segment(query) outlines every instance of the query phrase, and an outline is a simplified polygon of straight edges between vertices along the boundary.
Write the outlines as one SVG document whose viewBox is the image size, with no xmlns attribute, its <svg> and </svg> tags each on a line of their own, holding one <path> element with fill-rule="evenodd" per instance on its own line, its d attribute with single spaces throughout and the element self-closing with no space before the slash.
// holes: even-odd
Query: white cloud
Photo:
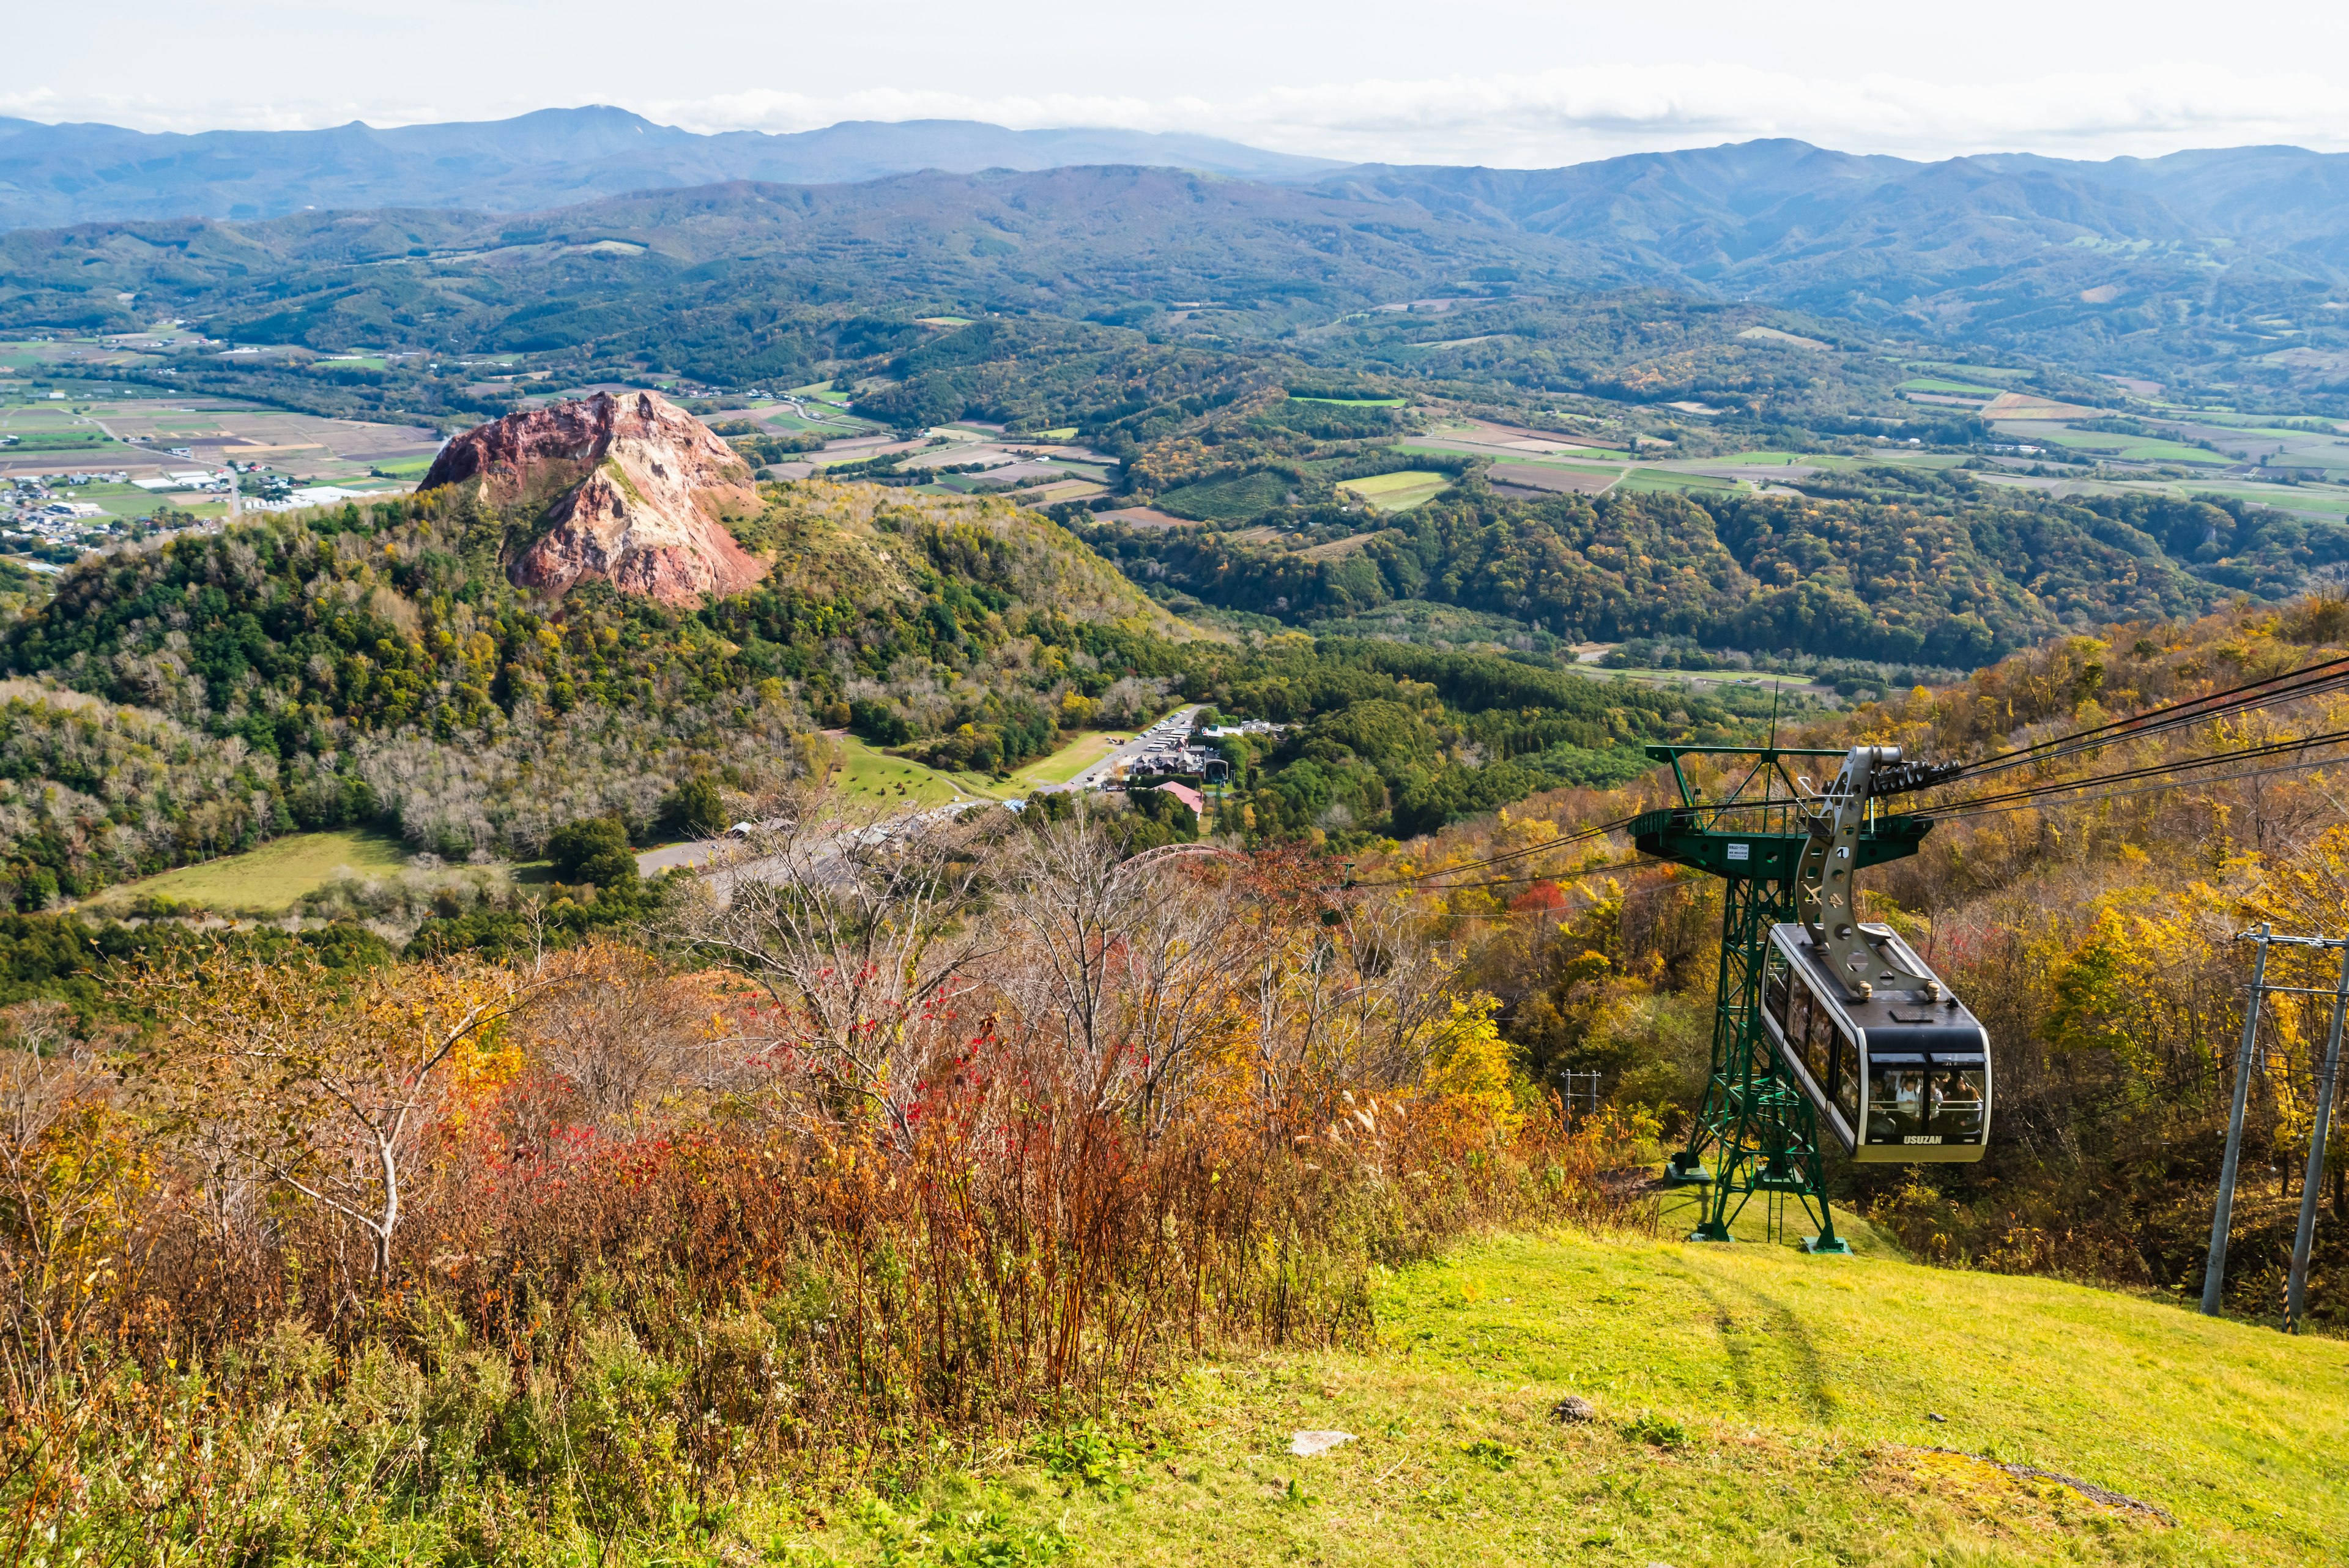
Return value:
<svg viewBox="0 0 2349 1568">
<path fill-rule="evenodd" d="M 646 108 L 647 114 L 697 129 L 806 130 L 847 119 L 965 118 L 1024 128 L 1092 124 L 1214 134 L 1295 152 L 1370 161 L 1485 163 L 1538 167 L 1629 151 L 1775 136 L 1795 137 L 1840 150 L 1930 158 L 1975 151 L 2027 151 L 2068 157 L 2152 154 L 2185 148 L 2281 141 L 2331 150 L 2349 148 L 2349 87 L 2310 73 L 2253 77 L 2178 67 L 2116 73 L 2067 72 L 2002 84 L 1936 83 L 1880 73 L 1837 82 L 1738 65 L 1568 67 L 1529 74 L 1347 82 L 1271 89 L 1226 100 L 1073 94 L 987 95 L 889 88 L 833 96 L 757 90 Z"/>
<path fill-rule="evenodd" d="M 1277 87 L 1226 97 L 1082 92 L 992 93 L 892 87 L 833 94 L 763 89 L 623 102 L 653 119 L 698 130 L 803 130 L 847 119 L 970 119 L 1020 128 L 1100 126 L 1211 134 L 1284 151 L 1351 160 L 1542 167 L 1626 152 L 1775 136 L 1795 137 L 1840 150 L 1930 158 L 1972 151 L 2021 151 L 2091 158 L 2271 141 L 2349 151 L 2349 86 L 2310 73 L 2247 74 L 2184 66 L 2050 74 L 2025 80 L 1960 83 L 1877 73 L 1829 79 L 1744 64 L 1582 66 L 1512 75 L 1456 75 Z M 43 88 L 0 93 L 0 113 L 38 119 L 92 119 L 156 130 L 290 129 L 365 120 L 377 125 L 495 118 L 542 106 L 545 100 L 362 101 L 250 97 L 211 105 L 135 95 L 77 96 Z"/>
</svg>

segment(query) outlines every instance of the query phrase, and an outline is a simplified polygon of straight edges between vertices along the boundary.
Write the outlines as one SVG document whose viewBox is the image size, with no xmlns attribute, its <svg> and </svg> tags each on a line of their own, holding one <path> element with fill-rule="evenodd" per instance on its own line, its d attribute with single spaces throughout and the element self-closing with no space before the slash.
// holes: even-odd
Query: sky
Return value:
<svg viewBox="0 0 2349 1568">
<path fill-rule="evenodd" d="M 517 0 L 94 0 L 36 5 L 12 6 L 0 113 L 47 121 L 98 120 L 146 130 L 273 129 L 494 119 L 535 109 L 608 102 L 688 130 L 804 130 L 846 119 L 967 118 L 1021 128 L 1081 125 L 1202 132 L 1288 151 L 1350 160 L 1545 167 L 1626 152 L 1787 135 L 1847 151 L 1930 158 L 1991 151 L 2092 158 L 2277 141 L 2349 151 L 2349 5 L 2045 0 L 2028 7 L 1682 2 L 1666 6 L 1497 0 L 1187 0 L 1181 5 L 802 0 L 570 0 L 559 6 Z"/>
</svg>

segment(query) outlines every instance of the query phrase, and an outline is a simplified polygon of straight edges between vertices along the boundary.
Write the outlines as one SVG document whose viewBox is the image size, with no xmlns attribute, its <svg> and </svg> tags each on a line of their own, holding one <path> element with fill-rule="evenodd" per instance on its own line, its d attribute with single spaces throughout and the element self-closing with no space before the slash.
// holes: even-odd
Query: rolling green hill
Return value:
<svg viewBox="0 0 2349 1568">
<path fill-rule="evenodd" d="M 1965 472 L 1943 478 L 1888 468 L 1805 484 L 1827 499 L 1714 490 L 1510 502 L 1473 483 L 1392 518 L 1300 514 L 1286 534 L 1145 530 L 1104 521 L 1087 535 L 1139 581 L 1180 589 L 1208 604 L 1305 621 L 1362 614 L 1390 601 L 1427 599 L 1506 617 L 1568 642 L 1677 634 L 1716 647 L 1807 652 L 1971 668 L 2054 634 L 2068 623 L 2191 616 L 2239 591 L 2279 598 L 2315 569 L 2349 557 L 2349 529 L 2264 509 L 2143 495 L 2060 504 L 1978 484 Z M 1359 548 L 1340 555 L 1296 549 L 1298 545 L 1344 537 L 1364 527 L 1374 530 Z"/>
<path fill-rule="evenodd" d="M 2349 1487 L 2331 1457 L 2349 1435 L 2349 1359 L 2342 1344 L 2194 1316 L 2179 1306 L 2050 1281 L 1919 1268 L 1888 1254 L 1813 1259 L 1786 1247 L 1563 1235 L 1497 1238 L 1393 1275 L 1378 1292 L 1375 1350 L 1209 1358 L 1171 1392 L 1133 1411 L 1139 1431 L 1036 1452 L 938 1477 L 917 1500 L 863 1508 L 821 1530 L 787 1519 L 749 1527 L 848 1564 L 881 1561 L 911 1532 L 974 1554 L 994 1541 L 1005 1562 L 1301 1561 L 1329 1564 L 1703 1563 L 2123 1564 L 2306 1564 L 2333 1560 L 2349 1516 Z M 1312 1459 L 1288 1452 L 1299 1430 L 1345 1431 L 1352 1439 Z M 1562 1422 L 1552 1408 L 1569 1394 L 1590 1401 L 1594 1418 Z"/>
</svg>

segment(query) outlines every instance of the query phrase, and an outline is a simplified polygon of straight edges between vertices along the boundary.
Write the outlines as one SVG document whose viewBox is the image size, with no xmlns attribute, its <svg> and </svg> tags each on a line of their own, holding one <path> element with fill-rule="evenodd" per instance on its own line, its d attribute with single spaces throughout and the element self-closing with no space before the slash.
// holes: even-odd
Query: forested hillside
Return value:
<svg viewBox="0 0 2349 1568">
<path fill-rule="evenodd" d="M 1399 599 L 1426 599 L 1508 616 L 1568 641 L 1680 636 L 1716 648 L 1846 655 L 1888 661 L 1971 667 L 2085 621 L 2192 615 L 2237 592 L 2277 598 L 2313 571 L 2349 560 L 2349 529 L 2261 507 L 2133 496 L 2057 503 L 1975 483 L 1961 472 L 1932 488 L 1893 470 L 1837 483 L 1849 499 L 1695 492 L 1511 501 L 1475 483 L 1395 517 L 1306 515 L 1288 536 L 1268 539 L 1214 531 L 1138 530 L 1105 523 L 1087 535 L 1139 581 L 1178 588 L 1209 604 L 1310 621 L 1354 614 Z M 1325 539 L 1358 542 L 1343 553 L 1314 545 Z"/>
<path fill-rule="evenodd" d="M 910 733 L 940 734 L 968 725 L 1006 762 L 1047 750 L 1063 718 L 1133 719 L 1155 710 L 1156 687 L 1133 680 L 1129 644 L 1157 649 L 1180 628 L 1053 524 L 1003 505 L 820 484 L 771 489 L 767 511 L 740 533 L 781 563 L 758 589 L 685 613 L 595 587 L 551 602 L 511 587 L 502 569 L 531 522 L 454 492 L 254 523 L 226 533 L 90 558 L 60 580 L 57 597 L 5 633 L 8 669 L 136 709 L 121 717 L 36 694 L 18 715 L 18 901 L 36 909 L 51 883 L 70 895 L 192 856 L 243 847 L 287 828 L 336 826 L 388 814 L 414 845 L 451 857 L 534 849 L 566 822 L 613 814 L 647 828 L 681 783 L 706 774 L 745 789 L 793 764 L 788 739 L 874 698 L 902 712 Z M 194 774 L 150 782 L 133 762 L 155 750 Z M 83 736 L 127 753 L 78 757 L 67 742 Z"/>
</svg>

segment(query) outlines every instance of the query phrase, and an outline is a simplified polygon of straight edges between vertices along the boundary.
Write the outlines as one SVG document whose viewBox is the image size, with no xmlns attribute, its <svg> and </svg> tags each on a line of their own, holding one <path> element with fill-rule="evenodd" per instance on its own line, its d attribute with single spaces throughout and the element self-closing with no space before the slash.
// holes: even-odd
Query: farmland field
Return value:
<svg viewBox="0 0 2349 1568">
<path fill-rule="evenodd" d="M 406 864 L 409 854 L 399 839 L 390 835 L 353 830 L 285 836 L 251 850 L 182 867 L 108 889 L 88 902 L 94 909 L 123 908 L 138 898 L 151 897 L 225 912 L 281 913 L 303 897 L 328 885 L 342 868 L 362 874 L 393 872 Z"/>
<path fill-rule="evenodd" d="M 1618 483 L 1617 488 L 1630 492 L 1640 493 L 1693 489 L 1714 490 L 1733 490 L 1740 487 L 1737 481 L 1702 473 L 1688 472 L 1652 467 L 1643 467 L 1635 470 Z"/>
<path fill-rule="evenodd" d="M 1386 511 L 1402 510 L 1422 504 L 1450 487 L 1454 482 L 1453 475 L 1429 471 L 1408 470 L 1343 482 L 1339 488 Z"/>
<path fill-rule="evenodd" d="M 2033 439 L 2072 450 L 2113 457 L 2122 461 L 2224 466 L 2233 461 L 2223 455 L 2178 442 L 2158 439 L 2076 431 L 2066 426 L 2039 427 Z"/>
</svg>

